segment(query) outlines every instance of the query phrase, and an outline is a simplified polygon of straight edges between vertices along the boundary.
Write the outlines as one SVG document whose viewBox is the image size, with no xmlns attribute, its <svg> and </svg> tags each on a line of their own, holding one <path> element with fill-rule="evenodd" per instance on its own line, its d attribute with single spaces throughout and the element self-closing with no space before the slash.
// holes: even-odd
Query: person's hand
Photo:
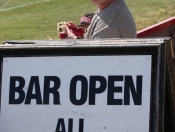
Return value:
<svg viewBox="0 0 175 132">
<path fill-rule="evenodd" d="M 47 36 L 48 40 L 52 40 L 53 39 L 49 36 Z"/>
<path fill-rule="evenodd" d="M 71 28 L 70 30 L 68 26 L 66 26 L 66 31 L 67 33 L 65 37 L 65 34 L 60 33 L 59 35 L 60 39 L 76 39 L 77 38 L 75 34 L 73 32 L 72 34 Z"/>
<path fill-rule="evenodd" d="M 67 34 L 67 36 L 68 34 L 67 39 L 76 39 L 77 37 L 71 30 L 70 28 L 66 26 Z"/>
<path fill-rule="evenodd" d="M 83 37 L 83 35 L 85 32 L 83 28 L 77 26 L 74 22 L 70 21 L 68 22 L 66 22 L 66 24 L 62 26 L 62 30 L 64 31 L 60 32 L 59 30 L 58 35 L 60 39 L 76 39 L 80 37 L 84 38 Z"/>
</svg>

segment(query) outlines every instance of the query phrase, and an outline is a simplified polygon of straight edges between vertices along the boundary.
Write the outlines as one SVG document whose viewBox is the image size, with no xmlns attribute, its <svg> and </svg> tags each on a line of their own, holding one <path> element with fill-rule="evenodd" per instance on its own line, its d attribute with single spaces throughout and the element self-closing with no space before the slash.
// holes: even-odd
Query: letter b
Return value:
<svg viewBox="0 0 175 132">
<path fill-rule="evenodd" d="M 10 84 L 9 99 L 9 104 L 21 104 L 24 100 L 25 96 L 25 92 L 23 90 L 25 83 L 25 81 L 23 77 L 15 76 L 11 77 L 10 78 Z M 15 100 L 15 95 L 16 91 L 19 95 L 20 96 L 16 99 Z M 16 86 L 16 82 L 18 81 L 19 82 L 19 86 Z"/>
</svg>

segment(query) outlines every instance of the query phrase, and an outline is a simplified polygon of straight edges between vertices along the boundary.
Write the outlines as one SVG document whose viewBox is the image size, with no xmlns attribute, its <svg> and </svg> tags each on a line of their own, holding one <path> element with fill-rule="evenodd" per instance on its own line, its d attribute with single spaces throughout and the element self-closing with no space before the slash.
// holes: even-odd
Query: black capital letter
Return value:
<svg viewBox="0 0 175 132">
<path fill-rule="evenodd" d="M 84 119 L 79 119 L 79 132 L 83 132 L 84 128 Z"/>
<path fill-rule="evenodd" d="M 130 105 L 130 91 L 131 91 L 133 99 L 135 105 L 141 105 L 142 103 L 142 76 L 137 76 L 136 81 L 136 89 L 133 82 L 132 76 L 125 76 L 125 80 L 124 93 L 124 105 Z"/>
<path fill-rule="evenodd" d="M 9 99 L 9 104 L 21 104 L 24 100 L 25 96 L 25 92 L 21 89 L 23 89 L 25 85 L 25 81 L 23 77 L 17 76 L 12 76 L 14 77 L 10 77 L 10 84 Z M 15 93 L 16 91 L 19 95 L 19 98 L 17 99 L 15 99 Z M 19 82 L 19 86 L 16 86 L 16 82 Z"/>
<path fill-rule="evenodd" d="M 57 128 L 56 126 L 56 131 L 54 132 L 66 132 L 64 120 L 65 119 L 61 118 L 59 120 L 58 118 Z M 61 127 L 61 131 L 60 129 Z"/>
<path fill-rule="evenodd" d="M 114 93 L 117 92 L 122 92 L 122 87 L 118 87 L 114 85 L 115 81 L 123 81 L 123 76 L 109 76 L 108 79 L 108 91 L 107 104 L 110 105 L 122 105 L 122 99 L 114 99 Z"/>
<path fill-rule="evenodd" d="M 71 117 L 68 122 L 68 132 L 72 132 L 73 124 L 73 119 Z"/>
<path fill-rule="evenodd" d="M 54 100 L 53 98 L 53 104 L 60 104 L 60 96 L 58 91 L 56 90 L 58 90 L 60 86 L 60 82 L 61 83 L 59 78 L 55 76 L 45 76 L 44 79 L 44 95 L 43 104 L 49 104 L 49 94 L 52 93 L 53 95 Z M 51 89 L 50 85 L 50 82 L 53 81 L 54 83 L 54 85 Z"/>
<path fill-rule="evenodd" d="M 86 101 L 87 100 L 88 84 L 86 77 L 85 77 L 81 75 L 76 75 L 78 76 L 74 76 L 71 80 L 70 87 L 70 91 L 69 96 L 70 94 L 70 101 L 73 103 L 71 104 L 78 105 L 83 105 Z M 76 98 L 76 85 L 79 80 L 81 83 L 81 96 L 79 100 L 77 99 Z"/>
<path fill-rule="evenodd" d="M 101 76 L 90 76 L 90 81 L 89 96 L 89 105 L 95 105 L 95 96 L 98 92 L 98 94 L 104 92 L 106 88 L 107 83 L 105 78 Z M 98 89 L 96 86 L 96 82 L 99 81 L 100 83 L 100 85 Z"/>
<path fill-rule="evenodd" d="M 40 90 L 39 77 L 37 76 L 31 76 L 31 77 L 28 89 L 26 96 L 25 104 L 31 104 L 31 99 L 36 99 L 36 103 L 38 104 L 42 104 L 41 91 Z M 35 86 L 35 94 L 32 94 L 32 92 L 34 88 Z"/>
</svg>

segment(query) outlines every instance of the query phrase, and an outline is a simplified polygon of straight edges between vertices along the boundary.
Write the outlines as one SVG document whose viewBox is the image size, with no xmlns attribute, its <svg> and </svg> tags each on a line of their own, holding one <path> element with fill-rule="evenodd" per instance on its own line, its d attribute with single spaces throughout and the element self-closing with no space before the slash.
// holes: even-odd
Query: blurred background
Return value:
<svg viewBox="0 0 175 132">
<path fill-rule="evenodd" d="M 77 24 L 79 23 L 80 19 L 85 13 L 94 12 L 96 11 L 97 7 L 92 4 L 90 0 L 0 0 L 0 45 L 3 41 L 12 40 L 47 40 L 47 36 L 49 36 L 53 39 L 59 39 L 57 35 L 57 23 L 63 21 L 73 21 Z M 138 31 L 152 25 L 169 18 L 175 16 L 175 0 L 125 0 L 131 11 L 133 15 L 136 22 L 137 29 Z"/>
</svg>

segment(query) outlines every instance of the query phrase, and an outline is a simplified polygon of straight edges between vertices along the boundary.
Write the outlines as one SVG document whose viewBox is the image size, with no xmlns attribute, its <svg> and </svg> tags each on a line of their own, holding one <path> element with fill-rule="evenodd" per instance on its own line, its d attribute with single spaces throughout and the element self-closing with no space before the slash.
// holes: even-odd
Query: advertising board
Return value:
<svg viewBox="0 0 175 132">
<path fill-rule="evenodd" d="M 134 39 L 130 40 L 117 40 L 102 40 L 68 41 L 38 41 L 28 44 L 24 44 L 25 42 L 0 46 L 0 86 L 1 92 L 0 127 L 0 131 L 5 132 L 93 132 L 164 132 L 165 84 L 166 69 L 165 46 L 166 41 L 161 39 L 159 40 L 151 40 L 147 39 L 141 40 Z"/>
</svg>

